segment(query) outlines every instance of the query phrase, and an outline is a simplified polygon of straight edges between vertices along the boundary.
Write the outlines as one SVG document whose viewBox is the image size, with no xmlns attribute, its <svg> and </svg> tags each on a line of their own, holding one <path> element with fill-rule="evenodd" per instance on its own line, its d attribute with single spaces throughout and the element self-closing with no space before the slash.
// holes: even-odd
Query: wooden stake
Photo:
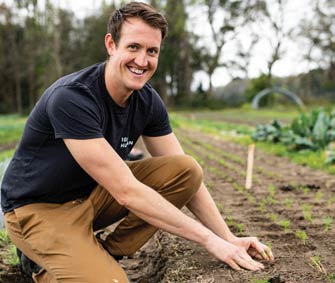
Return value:
<svg viewBox="0 0 335 283">
<path fill-rule="evenodd" d="M 252 175 L 254 159 L 254 154 L 255 144 L 250 144 L 248 147 L 248 154 L 247 167 L 246 182 L 245 187 L 246 189 L 250 189 L 252 186 Z"/>
</svg>

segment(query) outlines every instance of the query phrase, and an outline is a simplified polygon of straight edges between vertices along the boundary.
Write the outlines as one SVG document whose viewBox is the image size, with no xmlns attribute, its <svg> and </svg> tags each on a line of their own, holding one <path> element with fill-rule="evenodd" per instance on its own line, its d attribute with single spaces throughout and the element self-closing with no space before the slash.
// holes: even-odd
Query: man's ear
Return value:
<svg viewBox="0 0 335 283">
<path fill-rule="evenodd" d="M 105 36 L 105 45 L 107 52 L 110 55 L 108 56 L 112 56 L 116 47 L 115 44 L 114 40 L 113 39 L 111 34 L 109 33 L 108 32 Z"/>
</svg>

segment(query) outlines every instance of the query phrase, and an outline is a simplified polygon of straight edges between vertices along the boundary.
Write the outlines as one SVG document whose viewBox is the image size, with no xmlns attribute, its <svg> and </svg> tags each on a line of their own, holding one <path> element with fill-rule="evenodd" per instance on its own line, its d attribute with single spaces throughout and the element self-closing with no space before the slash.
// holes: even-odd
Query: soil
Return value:
<svg viewBox="0 0 335 283">
<path fill-rule="evenodd" d="M 119 262 L 125 269 L 131 281 L 139 283 L 175 283 L 250 282 L 322 283 L 335 281 L 335 222 L 326 232 L 324 217 L 331 216 L 335 220 L 335 176 L 295 164 L 286 159 L 268 154 L 256 149 L 254 166 L 253 185 L 250 190 L 244 189 L 247 151 L 245 147 L 212 135 L 183 129 L 175 131 L 186 152 L 194 156 L 204 168 L 205 182 L 220 210 L 233 232 L 241 236 L 256 236 L 263 242 L 271 246 L 275 257 L 275 262 L 264 262 L 265 269 L 257 272 L 243 271 L 234 271 L 225 264 L 212 257 L 201 246 L 164 232 L 159 232 L 139 251 L 131 258 L 125 259 Z M 1 278 L 3 283 L 21 282 L 30 283 L 29 279 L 23 278 L 19 271 L 0 263 L 0 273 L 6 273 Z M 305 243 L 296 237 L 296 230 L 306 231 L 307 239 Z M 310 209 L 311 219 L 303 215 L 303 207 Z M 288 219 L 290 224 L 286 232 L 280 223 Z M 314 265 L 312 259 L 319 258 L 319 265 Z M 243 230 L 239 224 L 243 224 Z"/>
</svg>

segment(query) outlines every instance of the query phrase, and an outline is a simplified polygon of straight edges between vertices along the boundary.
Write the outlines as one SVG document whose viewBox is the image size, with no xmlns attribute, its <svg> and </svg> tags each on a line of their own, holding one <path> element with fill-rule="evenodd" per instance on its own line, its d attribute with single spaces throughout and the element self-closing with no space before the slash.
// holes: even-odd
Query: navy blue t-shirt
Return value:
<svg viewBox="0 0 335 283">
<path fill-rule="evenodd" d="M 132 92 L 126 107 L 121 107 L 116 104 L 108 93 L 105 85 L 104 76 L 105 63 L 91 66 L 80 71 L 63 77 L 50 86 L 41 97 L 28 118 L 22 138 L 4 176 L 1 189 L 1 201 L 2 211 L 7 212 L 27 204 L 39 202 L 62 203 L 88 195 L 97 184 L 78 164 L 74 159 L 63 142 L 63 138 L 80 139 L 105 138 L 122 159 L 126 158 L 131 149 L 141 135 L 152 136 L 160 136 L 172 133 L 166 109 L 161 99 L 154 89 L 148 83 L 140 90 Z"/>
</svg>

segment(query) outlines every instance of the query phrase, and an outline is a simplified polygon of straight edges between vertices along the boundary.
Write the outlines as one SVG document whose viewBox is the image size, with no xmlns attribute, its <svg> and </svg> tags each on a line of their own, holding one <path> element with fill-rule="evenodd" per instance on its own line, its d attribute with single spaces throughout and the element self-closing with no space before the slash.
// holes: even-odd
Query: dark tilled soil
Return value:
<svg viewBox="0 0 335 283">
<path fill-rule="evenodd" d="M 256 236 L 263 242 L 271 246 L 276 259 L 270 263 L 264 262 L 265 269 L 257 272 L 243 271 L 236 272 L 223 263 L 210 256 L 202 247 L 164 232 L 157 233 L 154 238 L 133 257 L 120 261 L 131 281 L 139 283 L 166 283 L 189 282 L 193 283 L 230 282 L 270 282 L 303 283 L 307 282 L 316 283 L 335 282 L 335 222 L 326 232 L 323 218 L 330 216 L 335 219 L 335 176 L 291 163 L 289 160 L 264 153 L 256 149 L 255 157 L 253 187 L 249 190 L 244 189 L 247 148 L 214 136 L 183 129 L 176 132 L 188 153 L 196 157 L 204 168 L 205 182 L 224 217 L 231 228 L 239 236 Z M 7 273 L 0 282 L 31 282 L 27 278 L 23 278 L 16 269 L 8 269 L 3 263 L 0 267 L 0 272 Z M 306 244 L 296 237 L 296 230 L 306 231 L 307 236 Z M 303 207 L 310 208 L 311 219 L 304 218 Z M 286 232 L 280 223 L 284 220 L 290 221 Z M 320 266 L 314 265 L 312 259 L 318 257 L 320 261 Z M 243 224 L 243 229 L 237 229 L 237 224 Z"/>
</svg>

